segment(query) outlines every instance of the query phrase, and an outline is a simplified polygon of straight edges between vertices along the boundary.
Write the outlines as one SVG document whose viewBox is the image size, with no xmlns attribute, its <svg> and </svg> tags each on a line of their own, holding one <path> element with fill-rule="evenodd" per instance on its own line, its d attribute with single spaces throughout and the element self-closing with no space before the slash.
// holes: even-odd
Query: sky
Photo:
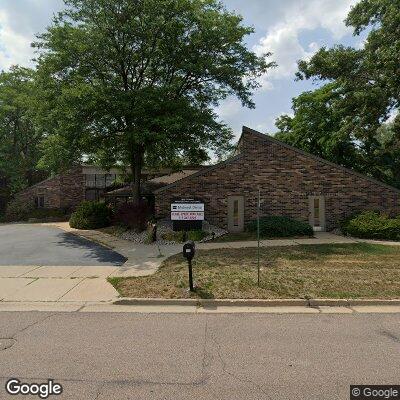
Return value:
<svg viewBox="0 0 400 400">
<path fill-rule="evenodd" d="M 240 135 L 241 127 L 245 125 L 262 132 L 275 133 L 275 119 L 283 114 L 292 114 L 291 106 L 292 98 L 307 90 L 312 90 L 316 84 L 309 81 L 295 81 L 298 60 L 310 58 L 322 46 L 330 47 L 338 43 L 358 47 L 362 46 L 362 38 L 353 36 L 351 31 L 343 22 L 351 7 L 358 0 L 222 0 L 228 10 L 235 11 L 243 16 L 245 24 L 254 27 L 255 33 L 246 39 L 247 46 L 260 55 L 269 52 L 273 53 L 269 60 L 277 62 L 278 66 L 261 79 L 262 87 L 253 95 L 257 108 L 250 110 L 245 108 L 234 98 L 227 98 L 217 109 L 219 117 L 232 128 L 236 136 Z M 12 65 L 33 66 L 33 51 L 30 45 L 37 33 L 43 32 L 50 23 L 52 15 L 63 8 L 63 0 L 0 0 L 0 70 L 6 70 Z"/>
</svg>

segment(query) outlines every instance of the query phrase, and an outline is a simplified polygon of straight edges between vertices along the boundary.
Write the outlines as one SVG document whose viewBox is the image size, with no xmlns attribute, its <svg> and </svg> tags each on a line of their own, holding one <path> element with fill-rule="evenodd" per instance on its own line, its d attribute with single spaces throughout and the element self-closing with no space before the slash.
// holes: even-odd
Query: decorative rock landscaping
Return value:
<svg viewBox="0 0 400 400">
<path fill-rule="evenodd" d="M 165 239 L 166 236 L 173 236 L 174 232 L 172 226 L 172 221 L 168 220 L 162 220 L 157 223 L 157 241 L 155 244 L 163 245 L 176 244 L 181 242 Z M 125 231 L 116 235 L 122 239 L 127 240 L 140 244 L 149 244 L 149 237 L 150 235 L 148 231 L 144 231 L 140 233 L 130 230 Z M 225 235 L 228 232 L 225 230 L 210 224 L 206 221 L 204 221 L 203 226 L 203 231 L 208 235 L 198 242 L 206 242 L 218 237 Z"/>
</svg>

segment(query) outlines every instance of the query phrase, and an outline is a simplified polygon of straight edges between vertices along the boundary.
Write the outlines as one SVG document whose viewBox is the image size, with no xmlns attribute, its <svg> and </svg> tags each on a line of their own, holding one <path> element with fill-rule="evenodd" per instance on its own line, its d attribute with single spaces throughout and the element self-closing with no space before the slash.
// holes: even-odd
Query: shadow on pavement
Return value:
<svg viewBox="0 0 400 400">
<path fill-rule="evenodd" d="M 88 258 L 87 259 L 90 266 L 90 261 L 94 259 L 101 263 L 109 263 L 118 266 L 122 266 L 128 259 L 116 252 L 101 245 L 73 234 L 68 233 L 64 232 L 57 233 L 57 238 L 60 238 L 56 245 L 82 250 L 86 253 L 80 257 Z"/>
</svg>

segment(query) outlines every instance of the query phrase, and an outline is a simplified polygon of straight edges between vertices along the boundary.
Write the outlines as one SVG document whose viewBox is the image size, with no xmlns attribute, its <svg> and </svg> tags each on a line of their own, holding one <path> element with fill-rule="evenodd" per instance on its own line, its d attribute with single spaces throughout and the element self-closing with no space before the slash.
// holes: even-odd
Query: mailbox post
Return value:
<svg viewBox="0 0 400 400">
<path fill-rule="evenodd" d="M 189 283 L 190 291 L 193 292 L 195 291 L 193 283 L 192 262 L 193 257 L 194 259 L 195 253 L 195 244 L 193 241 L 189 241 L 183 245 L 183 254 L 184 258 L 186 258 L 188 262 L 189 274 Z"/>
</svg>

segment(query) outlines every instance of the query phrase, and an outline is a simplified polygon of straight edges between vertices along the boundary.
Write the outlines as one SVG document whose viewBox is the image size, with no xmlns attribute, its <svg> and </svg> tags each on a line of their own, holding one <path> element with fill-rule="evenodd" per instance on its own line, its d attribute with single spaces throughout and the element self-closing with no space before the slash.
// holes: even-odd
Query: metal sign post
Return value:
<svg viewBox="0 0 400 400">
<path fill-rule="evenodd" d="M 188 263 L 189 275 L 189 287 L 191 292 L 195 292 L 195 290 L 193 282 L 192 259 L 194 258 L 195 254 L 195 243 L 192 241 L 188 241 L 183 247 L 183 256 L 187 259 Z"/>
</svg>

